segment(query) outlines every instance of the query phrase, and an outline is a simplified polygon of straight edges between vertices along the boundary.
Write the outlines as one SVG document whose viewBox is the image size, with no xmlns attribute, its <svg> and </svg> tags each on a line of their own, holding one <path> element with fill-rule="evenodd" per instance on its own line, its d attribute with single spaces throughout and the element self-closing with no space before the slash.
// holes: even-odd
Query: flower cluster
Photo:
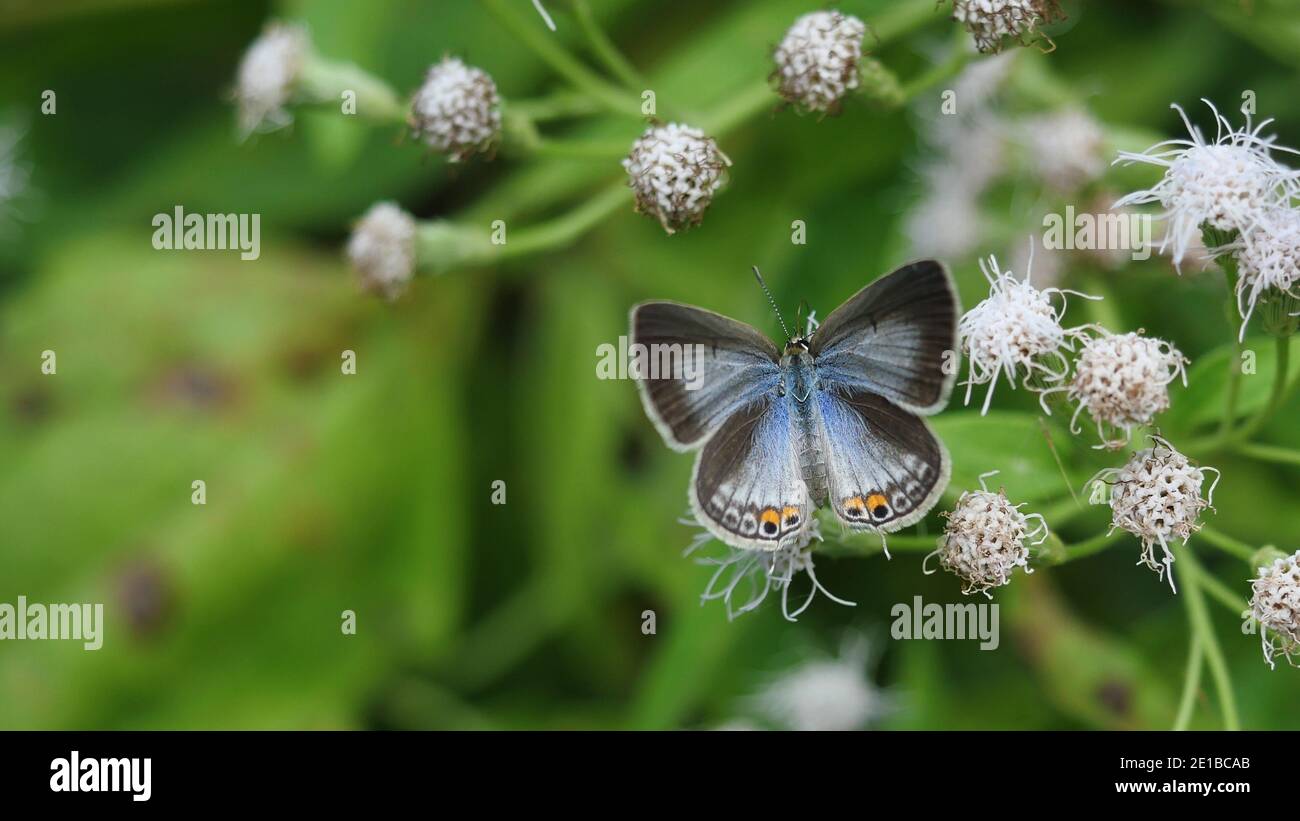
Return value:
<svg viewBox="0 0 1300 821">
<path fill-rule="evenodd" d="M 628 157 L 622 162 L 635 195 L 638 211 L 655 216 L 668 234 L 699 224 L 716 191 L 723 185 L 725 170 L 731 163 L 712 138 L 707 137 L 701 130 L 676 123 L 652 127 L 636 140 Z"/>
<path fill-rule="evenodd" d="M 1037 176 L 1051 189 L 1059 193 L 1071 193 L 1100 176 L 1106 166 L 1104 154 L 1106 143 L 1105 135 L 1099 123 L 1083 108 L 1069 107 L 1046 114 L 1027 118 L 1019 126 L 1020 135 Z"/>
<path fill-rule="evenodd" d="M 1273 668 L 1275 656 L 1280 653 L 1295 667 L 1300 653 L 1300 550 L 1293 555 L 1277 559 L 1269 566 L 1259 568 L 1257 577 L 1252 583 L 1251 614 L 1260 626 L 1261 641 L 1266 662 Z"/>
<path fill-rule="evenodd" d="M 1174 560 L 1168 544 L 1175 539 L 1185 541 L 1200 527 L 1199 518 L 1202 511 L 1212 505 L 1214 487 L 1219 480 L 1216 468 L 1195 466 L 1163 438 L 1153 437 L 1153 447 L 1136 452 L 1123 467 L 1101 471 L 1095 478 L 1111 486 L 1112 529 L 1119 528 L 1137 536 L 1143 546 L 1139 562 L 1154 571 L 1163 579 L 1167 575 L 1171 588 L 1176 592 L 1171 566 Z M 1217 476 L 1203 499 L 1201 495 L 1206 471 L 1213 471 Z M 1157 557 L 1154 550 L 1157 545 L 1161 548 L 1161 556 Z"/>
<path fill-rule="evenodd" d="M 890 701 L 868 678 L 869 646 L 860 636 L 847 640 L 838 658 L 814 659 L 797 666 L 766 684 L 751 700 L 756 711 L 777 727 L 799 731 L 849 731 L 862 729 L 873 719 L 888 711 Z"/>
<path fill-rule="evenodd" d="M 979 245 L 984 232 L 984 195 L 1011 166 L 1021 167 L 1040 181 L 1048 193 L 1069 197 L 1085 190 L 1104 172 L 1106 139 L 1102 125 L 1082 107 L 1068 107 L 1038 115 L 1020 116 L 1001 106 L 999 92 L 1009 75 L 1017 55 L 1005 53 L 972 62 L 956 79 L 943 112 L 928 124 L 929 159 L 920 168 L 925 193 L 907 217 L 906 228 L 914 255 L 962 256 Z M 1051 265 L 1040 272 L 1040 281 L 1056 281 L 1056 272 Z"/>
<path fill-rule="evenodd" d="M 1121 448 L 1129 441 L 1133 428 L 1150 424 L 1156 415 L 1169 407 L 1168 385 L 1181 376 L 1185 385 L 1187 359 L 1169 342 L 1135 333 L 1117 334 L 1104 333 L 1087 339 L 1075 363 L 1074 373 L 1066 389 L 1069 401 L 1078 403 L 1071 420 L 1071 432 L 1078 434 L 1077 419 L 1084 409 L 1094 421 L 1103 446 L 1112 449 Z M 1122 438 L 1107 435 L 1122 430 Z"/>
<path fill-rule="evenodd" d="M 1149 189 L 1132 192 L 1116 202 L 1116 207 L 1157 202 L 1163 209 L 1161 217 L 1169 222 L 1159 251 L 1169 250 L 1178 270 L 1204 225 L 1221 233 L 1246 233 L 1255 231 L 1277 209 L 1286 207 L 1300 191 L 1297 174 L 1273 158 L 1273 138 L 1260 136 L 1270 119 L 1253 126 L 1248 114 L 1242 129 L 1233 129 L 1229 122 L 1208 100 L 1204 101 L 1216 118 L 1216 138 L 1209 142 L 1198 128 L 1193 126 L 1181 106 L 1174 105 L 1188 130 L 1189 138 L 1164 141 L 1141 153 L 1121 152 L 1116 163 L 1145 163 L 1165 169 L 1161 179 Z"/>
<path fill-rule="evenodd" d="M 866 28 L 861 19 L 835 11 L 817 11 L 798 17 L 774 52 L 775 67 L 773 74 L 780 95 L 788 102 L 805 111 L 835 112 L 843 97 L 859 85 L 859 63 L 862 57 L 862 44 Z"/>
<path fill-rule="evenodd" d="M 384 202 L 373 205 L 356 225 L 347 245 L 347 254 L 365 290 L 380 294 L 389 299 L 395 299 L 405 289 L 415 270 L 415 247 L 416 225 L 412 216 L 393 203 Z"/>
<path fill-rule="evenodd" d="M 818 520 L 813 518 L 798 540 L 784 544 L 772 552 L 728 547 L 724 556 L 699 558 L 699 563 L 716 568 L 701 597 L 702 601 L 722 600 L 729 620 L 758 608 L 773 589 L 780 591 L 783 616 L 793 622 L 810 606 L 817 592 L 842 605 L 854 607 L 854 603 L 836 597 L 823 587 L 817 579 L 813 561 L 811 542 L 822 540 Z M 809 590 L 803 601 L 791 610 L 790 590 L 797 576 L 802 573 L 809 577 Z M 706 530 L 702 530 L 684 552 L 689 556 L 715 538 Z M 694 519 L 688 517 L 681 520 L 684 525 L 700 526 Z M 749 596 L 741 601 L 740 595 Z"/>
<path fill-rule="evenodd" d="M 1048 536 L 1047 524 L 1040 514 L 1024 514 L 1020 509 L 1025 503 L 1014 505 L 1010 503 L 1004 491 L 990 492 L 983 486 L 984 479 L 994 474 L 980 476 L 981 490 L 962 492 L 952 511 L 943 513 L 946 524 L 937 550 L 926 559 L 937 555 L 941 567 L 963 579 L 963 594 L 979 592 L 991 598 L 990 589 L 1008 584 L 1015 567 L 1021 567 L 1029 574 L 1029 547 L 1041 544 Z M 1030 522 L 1036 519 L 1035 525 L 1031 528 Z"/>
<path fill-rule="evenodd" d="M 954 0 L 953 18 L 963 24 L 972 34 L 977 49 L 982 52 L 995 52 L 1000 50 L 1005 39 L 1010 38 L 1025 44 L 1034 38 L 1040 25 L 1057 21 L 1064 16 L 1055 0 Z"/>
<path fill-rule="evenodd" d="M 969 363 L 965 403 L 970 404 L 972 388 L 976 385 L 989 384 L 981 413 L 986 413 L 998 378 L 1004 374 L 1014 389 L 1018 376 L 1027 390 L 1042 389 L 1049 383 L 1060 383 L 1070 369 L 1063 350 L 1073 351 L 1075 342 L 1087 339 L 1085 326 L 1065 329 L 1061 323 L 1066 307 L 1066 293 L 1076 293 L 1053 288 L 1040 290 L 1033 287 L 1028 271 L 1024 280 L 1017 280 L 1012 272 L 1000 270 L 996 258 L 990 256 L 987 262 L 981 260 L 981 269 L 990 286 L 989 296 L 961 317 L 958 330 L 962 351 Z M 1037 378 L 1039 386 L 1031 385 L 1032 378 Z M 1052 301 L 1058 295 L 1060 299 L 1059 306 Z"/>
<path fill-rule="evenodd" d="M 500 102 L 495 83 L 488 74 L 453 57 L 447 57 L 428 70 L 424 83 L 413 97 L 409 121 L 413 134 L 435 150 L 448 155 L 450 162 L 461 161 L 476 153 L 490 151 L 501 135 Z"/>
<path fill-rule="evenodd" d="M 293 120 L 286 108 L 295 93 L 311 47 L 306 30 L 297 24 L 270 23 L 245 52 L 238 67 L 236 88 L 234 94 L 238 112 L 238 122 L 241 135 L 245 136 L 258 131 L 268 131 L 288 125 Z"/>
<path fill-rule="evenodd" d="M 921 167 L 924 194 L 908 216 L 905 227 L 913 254 L 921 256 L 953 257 L 963 255 L 978 245 L 983 227 L 980 199 L 991 184 L 1004 170 L 1006 131 L 1004 119 L 995 107 L 998 93 L 1010 74 L 1013 55 L 1003 54 L 973 62 L 963 70 L 954 83 L 953 94 L 956 110 L 935 119 L 928 130 L 929 160 Z"/>
<path fill-rule="evenodd" d="M 1295 288 L 1300 281 L 1300 211 L 1292 208 L 1275 208 L 1260 217 L 1251 227 L 1222 249 L 1232 252 L 1237 264 L 1236 302 L 1242 321 L 1239 338 L 1244 340 L 1246 328 L 1250 318 L 1261 301 L 1270 297 L 1286 306 L 1293 306 L 1300 294 Z"/>
</svg>

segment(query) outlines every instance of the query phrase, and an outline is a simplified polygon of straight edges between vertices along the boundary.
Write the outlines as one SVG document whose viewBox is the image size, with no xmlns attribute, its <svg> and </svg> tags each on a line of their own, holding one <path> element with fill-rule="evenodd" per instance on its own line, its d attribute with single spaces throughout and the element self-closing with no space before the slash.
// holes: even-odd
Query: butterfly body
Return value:
<svg viewBox="0 0 1300 821">
<path fill-rule="evenodd" d="M 807 487 L 810 499 L 817 508 L 825 504 L 828 492 L 828 479 L 822 420 L 816 393 L 819 385 L 814 360 L 805 348 L 790 353 L 791 343 L 780 363 L 783 378 L 782 385 L 784 395 L 794 427 L 801 477 Z"/>
<path fill-rule="evenodd" d="M 632 309 L 632 342 L 648 346 L 694 346 L 703 353 L 701 384 L 690 391 L 682 378 L 638 378 L 644 406 L 670 448 L 699 451 L 688 492 L 693 515 L 717 537 L 733 547 L 768 550 L 808 541 L 816 508 L 828 505 L 848 528 L 888 532 L 913 523 L 930 509 L 946 485 L 949 469 L 947 452 L 920 417 L 944 407 L 956 370 L 944 368 L 945 354 L 956 350 L 957 298 L 950 277 L 939 263 L 925 261 L 906 266 L 866 287 L 829 316 L 811 336 L 792 339 L 782 352 L 752 327 L 704 309 L 668 302 L 646 302 Z"/>
</svg>

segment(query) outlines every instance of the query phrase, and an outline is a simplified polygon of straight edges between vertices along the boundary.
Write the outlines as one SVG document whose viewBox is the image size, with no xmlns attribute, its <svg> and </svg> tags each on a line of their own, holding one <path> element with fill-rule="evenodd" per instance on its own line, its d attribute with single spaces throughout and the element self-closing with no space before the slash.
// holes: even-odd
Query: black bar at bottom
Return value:
<svg viewBox="0 0 1300 821">
<path fill-rule="evenodd" d="M 0 782 L 8 799 L 20 798 L 51 807 L 153 807 L 218 809 L 274 805 L 329 808 L 391 800 L 430 801 L 447 810 L 452 796 L 491 809 L 508 800 L 554 808 L 618 810 L 605 797 L 620 794 L 639 808 L 654 801 L 695 814 L 714 801 L 733 810 L 750 801 L 852 799 L 867 813 L 884 808 L 877 801 L 907 795 L 927 812 L 938 806 L 1063 808 L 1100 801 L 1126 803 L 1195 798 L 1207 806 L 1239 806 L 1294 797 L 1298 773 L 1295 733 L 1098 733 L 950 732 L 822 734 L 720 732 L 664 733 L 12 732 L 0 734 Z"/>
</svg>

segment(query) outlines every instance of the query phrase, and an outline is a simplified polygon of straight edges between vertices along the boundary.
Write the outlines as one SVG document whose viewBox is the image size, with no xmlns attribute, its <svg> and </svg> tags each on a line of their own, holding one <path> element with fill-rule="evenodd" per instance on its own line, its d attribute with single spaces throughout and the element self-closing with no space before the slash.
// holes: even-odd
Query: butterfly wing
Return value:
<svg viewBox="0 0 1300 821">
<path fill-rule="evenodd" d="M 659 300 L 634 306 L 630 318 L 633 357 L 640 355 L 649 366 L 636 376 L 644 409 L 670 448 L 681 451 L 696 449 L 721 425 L 739 410 L 775 389 L 780 382 L 779 353 L 771 341 L 748 325 L 697 307 Z M 665 368 L 672 356 L 680 356 L 689 368 Z"/>
<path fill-rule="evenodd" d="M 945 448 L 923 419 L 875 393 L 840 386 L 817 393 L 824 433 L 829 503 L 839 520 L 852 528 L 892 532 L 915 523 L 932 508 L 947 485 L 950 475 L 950 458 Z"/>
<path fill-rule="evenodd" d="M 722 542 L 738 548 L 773 550 L 804 538 L 811 521 L 811 499 L 802 477 L 788 400 L 770 393 L 744 406 L 731 415 L 707 441 L 696 460 L 688 495 L 695 518 Z"/>
<path fill-rule="evenodd" d="M 880 394 L 902 409 L 928 415 L 944 408 L 958 370 L 955 358 L 944 367 L 945 356 L 956 357 L 959 305 L 955 286 L 945 266 L 932 259 L 908 264 L 866 286 L 829 315 L 813 335 L 810 348 L 822 383 Z"/>
</svg>

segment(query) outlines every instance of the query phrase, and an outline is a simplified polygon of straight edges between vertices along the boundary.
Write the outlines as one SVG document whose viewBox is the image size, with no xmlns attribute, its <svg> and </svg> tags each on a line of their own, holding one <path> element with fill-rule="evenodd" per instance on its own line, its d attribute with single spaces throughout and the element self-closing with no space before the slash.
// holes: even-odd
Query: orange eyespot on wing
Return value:
<svg viewBox="0 0 1300 821">
<path fill-rule="evenodd" d="M 781 516 L 775 508 L 765 508 L 760 515 L 760 531 L 764 536 L 769 537 L 777 535 L 780 529 Z"/>
<path fill-rule="evenodd" d="M 865 520 L 867 514 L 866 503 L 864 499 L 860 496 L 852 496 L 843 500 L 841 504 L 844 516 L 850 520 L 857 521 Z"/>
<path fill-rule="evenodd" d="M 858 521 L 883 520 L 891 515 L 892 509 L 885 495 L 877 492 L 869 494 L 865 497 L 857 495 L 845 498 L 842 502 L 842 513 L 849 521 Z"/>
<path fill-rule="evenodd" d="M 788 528 L 794 528 L 798 526 L 801 520 L 801 514 L 799 508 L 791 506 L 784 506 L 781 512 L 781 518 L 783 527 Z"/>
</svg>

